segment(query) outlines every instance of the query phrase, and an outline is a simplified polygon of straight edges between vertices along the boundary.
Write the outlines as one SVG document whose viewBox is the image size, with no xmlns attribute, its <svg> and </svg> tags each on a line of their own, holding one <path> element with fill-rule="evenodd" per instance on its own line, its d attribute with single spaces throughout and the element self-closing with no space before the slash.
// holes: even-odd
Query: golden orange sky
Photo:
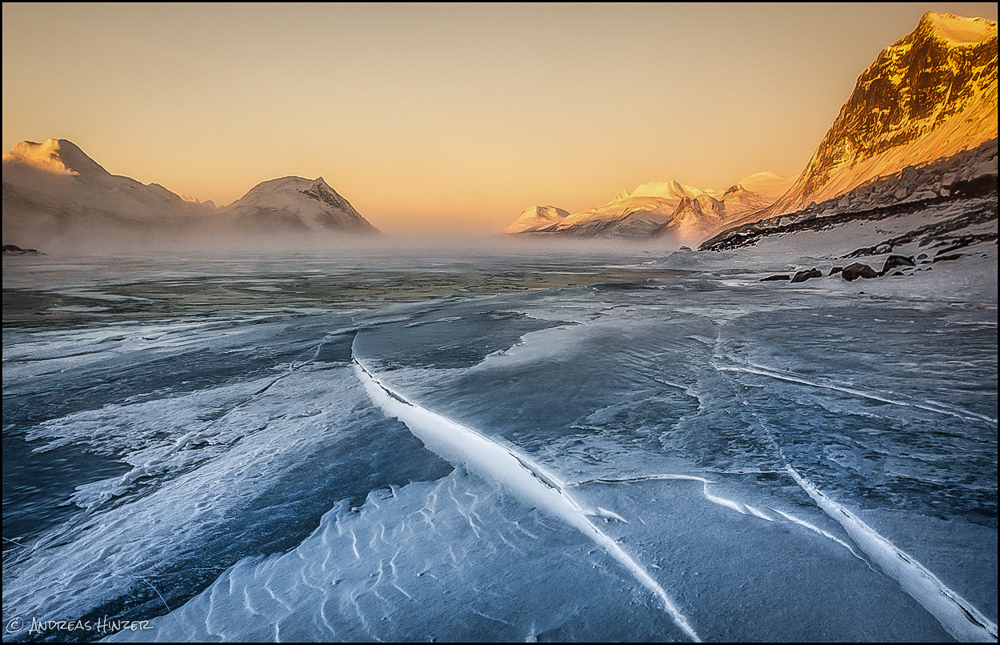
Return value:
<svg viewBox="0 0 1000 645">
<path fill-rule="evenodd" d="M 70 139 L 108 170 L 223 205 L 237 199 L 260 181 L 287 175 L 322 176 L 376 226 L 388 233 L 497 233 L 531 205 L 549 204 L 574 212 L 606 203 L 620 190 L 653 180 L 675 180 L 702 188 L 723 189 L 747 175 L 766 169 L 793 177 L 801 171 L 864 70 L 882 49 L 913 30 L 926 10 L 997 19 L 996 3 L 706 4 L 4 4 L 3 9 L 3 150 L 22 140 Z"/>
</svg>

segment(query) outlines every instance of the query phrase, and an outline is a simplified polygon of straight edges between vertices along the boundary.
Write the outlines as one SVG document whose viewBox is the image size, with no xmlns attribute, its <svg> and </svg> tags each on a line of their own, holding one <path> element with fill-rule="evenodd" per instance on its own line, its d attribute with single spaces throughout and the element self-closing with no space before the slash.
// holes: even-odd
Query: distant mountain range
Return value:
<svg viewBox="0 0 1000 645">
<path fill-rule="evenodd" d="M 532 207 L 522 213 L 518 220 L 505 229 L 504 233 L 528 233 L 538 235 L 569 235 L 581 237 L 608 237 L 630 239 L 644 239 L 668 234 L 686 242 L 704 239 L 706 232 L 719 230 L 748 214 L 760 211 L 769 205 L 791 185 L 792 180 L 769 172 L 761 172 L 747 177 L 720 194 L 712 190 L 703 190 L 674 181 L 645 183 L 630 191 L 622 189 L 611 202 L 590 210 L 572 214 L 552 206 Z"/>
<path fill-rule="evenodd" d="M 376 235 L 380 232 L 320 177 L 312 180 L 292 176 L 260 183 L 234 203 L 220 208 L 211 202 L 201 202 L 172 192 L 158 184 L 144 184 L 128 177 L 111 174 L 69 140 L 50 139 L 42 143 L 22 142 L 2 157 L 3 242 L 39 248 L 55 247 L 73 250 L 134 248 L 163 245 L 255 240 L 266 245 L 283 238 L 291 243 L 335 238 L 346 235 Z"/>
<path fill-rule="evenodd" d="M 667 236 L 684 244 L 698 243 L 726 229 L 801 210 L 814 203 L 827 202 L 912 167 L 917 167 L 973 149 L 997 138 L 997 22 L 928 11 L 913 32 L 884 50 L 859 78 L 855 89 L 802 173 L 792 181 L 766 172 L 752 176 L 720 194 L 674 182 L 649 182 L 631 192 L 621 191 L 614 200 L 600 207 L 554 219 L 535 218 L 530 208 L 504 232 L 514 234 L 644 238 Z M 907 183 L 909 195 L 915 188 Z"/>
</svg>

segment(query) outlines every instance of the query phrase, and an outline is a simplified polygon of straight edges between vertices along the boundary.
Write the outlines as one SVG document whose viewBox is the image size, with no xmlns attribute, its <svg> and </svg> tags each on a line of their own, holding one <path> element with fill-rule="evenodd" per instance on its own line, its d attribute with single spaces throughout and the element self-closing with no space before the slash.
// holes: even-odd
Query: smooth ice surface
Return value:
<svg viewBox="0 0 1000 645">
<path fill-rule="evenodd" d="M 281 640 L 996 641 L 997 321 L 994 284 L 948 289 L 952 268 L 909 282 L 898 280 L 879 298 L 825 279 L 797 286 L 758 282 L 766 267 L 736 256 L 681 255 L 692 273 L 656 280 L 425 300 L 360 312 L 317 303 L 294 310 L 232 310 L 205 316 L 4 329 L 4 529 L 3 618 L 149 620 L 148 629 L 113 633 L 11 631 L 3 640 Z M 441 258 L 422 267 L 442 277 L 459 270 L 503 271 L 503 264 Z M 83 263 L 61 289 L 102 291 Z M 236 263 L 202 280 L 254 279 L 252 268 Z M 250 284 L 262 295 L 284 284 L 274 275 Z M 592 269 L 592 260 L 568 259 L 553 271 Z M 156 281 L 197 280 L 164 268 Z M 30 285 L 32 276 L 7 275 L 4 284 Z M 619 258 L 617 265 L 647 263 L 650 258 Z M 332 270 L 318 260 L 302 270 Z"/>
</svg>

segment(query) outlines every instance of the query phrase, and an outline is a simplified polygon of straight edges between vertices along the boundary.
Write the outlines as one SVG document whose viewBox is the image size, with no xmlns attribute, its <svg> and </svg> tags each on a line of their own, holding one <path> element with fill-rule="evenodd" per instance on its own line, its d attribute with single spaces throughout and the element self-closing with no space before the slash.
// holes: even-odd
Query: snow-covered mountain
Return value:
<svg viewBox="0 0 1000 645">
<path fill-rule="evenodd" d="M 670 224 L 673 215 L 685 200 L 690 200 L 702 195 L 709 195 L 715 191 L 701 189 L 674 181 L 652 181 L 639 185 L 633 191 L 620 190 L 614 199 L 604 205 L 570 215 L 545 231 L 579 236 L 592 237 L 645 238 L 654 236 Z"/>
<path fill-rule="evenodd" d="M 701 189 L 674 181 L 652 181 L 641 184 L 631 191 L 620 190 L 613 201 L 623 201 L 630 198 L 649 197 L 659 198 L 678 202 L 685 198 L 695 197 L 702 194 L 713 194 L 717 191 L 709 189 Z"/>
<path fill-rule="evenodd" d="M 35 199 L 40 203 L 80 207 L 131 220 L 146 220 L 179 215 L 203 215 L 215 208 L 212 202 L 203 203 L 184 197 L 157 184 L 144 184 L 128 177 L 111 174 L 87 155 L 76 145 L 66 139 L 49 139 L 43 143 L 22 141 L 2 157 L 4 194 L 10 188 L 22 196 Z"/>
<path fill-rule="evenodd" d="M 272 236 L 277 233 L 305 234 L 309 240 L 318 232 L 334 232 L 338 234 L 378 233 L 376 229 L 320 178 L 312 180 L 291 177 L 263 182 L 235 203 L 220 209 L 211 202 L 200 202 L 173 192 L 158 184 L 144 184 L 129 177 L 111 174 L 67 139 L 49 139 L 43 143 L 21 142 L 2 157 L 3 241 L 27 247 L 73 250 L 140 249 L 155 245 L 185 246 L 193 242 L 210 244 L 212 233 L 232 243 L 248 237 Z"/>
<path fill-rule="evenodd" d="M 753 174 L 741 180 L 727 191 L 728 192 L 734 189 L 742 189 L 751 193 L 755 193 L 762 196 L 768 200 L 773 201 L 780 197 L 789 189 L 795 178 L 785 177 L 769 171 L 765 171 Z"/>
<path fill-rule="evenodd" d="M 533 206 L 523 211 L 517 220 L 504 229 L 503 233 L 508 234 L 534 232 L 547 228 L 560 222 L 569 215 L 568 211 L 552 206 Z"/>
<path fill-rule="evenodd" d="M 791 184 L 791 180 L 768 171 L 749 176 L 722 193 L 713 189 L 702 189 L 675 181 L 654 181 L 641 184 L 631 191 L 623 189 L 608 203 L 588 210 L 556 217 L 546 212 L 546 217 L 535 217 L 535 211 L 547 207 L 533 207 L 524 211 L 519 219 L 503 232 L 508 233 L 550 234 L 583 237 L 603 237 L 633 239 L 645 239 L 666 235 L 671 236 L 686 244 L 697 243 L 750 213 L 759 212 L 767 206 Z"/>
<path fill-rule="evenodd" d="M 960 17 L 950 14 L 926 12 L 913 32 L 884 50 L 859 78 L 856 87 L 801 175 L 790 189 L 768 209 L 767 216 L 800 210 L 812 202 L 820 203 L 843 194 L 864 183 L 977 146 L 997 137 L 997 22 L 985 19 Z"/>
<path fill-rule="evenodd" d="M 931 264 L 969 258 L 996 258 L 998 154 L 997 127 L 997 30 L 995 21 L 961 18 L 948 14 L 926 13 L 913 33 L 885 50 L 859 80 L 856 89 L 807 166 L 790 190 L 760 216 L 737 223 L 704 242 L 699 250 L 724 252 L 748 248 L 765 257 L 800 254 L 822 256 L 836 261 L 870 257 L 880 267 L 887 255 L 900 255 L 910 262 Z"/>
<path fill-rule="evenodd" d="M 261 182 L 240 199 L 221 209 L 214 219 L 220 225 L 258 232 L 345 232 L 357 234 L 379 234 L 378 230 L 356 211 L 351 204 L 326 183 L 322 177 L 313 180 L 292 176 Z"/>
</svg>

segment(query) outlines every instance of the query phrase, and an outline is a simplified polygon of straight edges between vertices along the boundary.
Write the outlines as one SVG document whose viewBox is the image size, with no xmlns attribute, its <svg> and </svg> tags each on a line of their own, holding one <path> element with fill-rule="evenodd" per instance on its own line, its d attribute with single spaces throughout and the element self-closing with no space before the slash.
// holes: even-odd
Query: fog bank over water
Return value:
<svg viewBox="0 0 1000 645">
<path fill-rule="evenodd" d="M 671 239 L 633 240 L 536 237 L 493 235 L 434 235 L 335 236 L 289 234 L 232 236 L 219 234 L 203 235 L 176 235 L 166 232 L 115 230 L 103 235 L 92 235 L 79 239 L 59 237 L 19 245 L 25 248 L 34 248 L 45 254 L 60 257 L 85 256 L 128 256 L 166 259 L 174 255 L 188 253 L 234 257 L 245 256 L 278 256 L 300 253 L 311 256 L 401 256 L 406 257 L 437 256 L 460 257 L 495 256 L 567 256 L 590 255 L 664 255 L 677 250 L 681 243 Z"/>
</svg>

